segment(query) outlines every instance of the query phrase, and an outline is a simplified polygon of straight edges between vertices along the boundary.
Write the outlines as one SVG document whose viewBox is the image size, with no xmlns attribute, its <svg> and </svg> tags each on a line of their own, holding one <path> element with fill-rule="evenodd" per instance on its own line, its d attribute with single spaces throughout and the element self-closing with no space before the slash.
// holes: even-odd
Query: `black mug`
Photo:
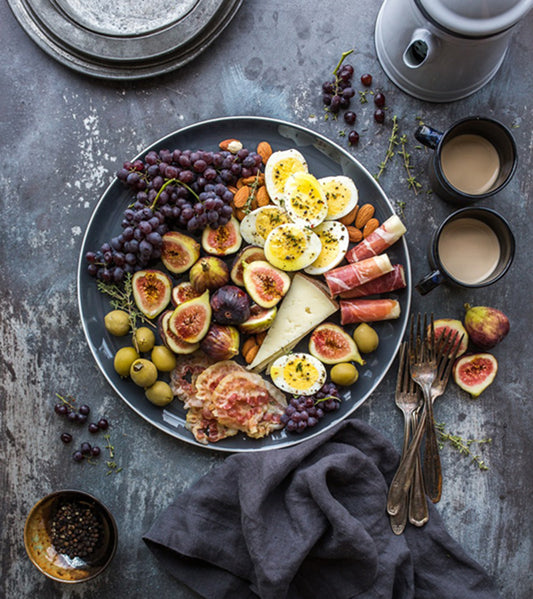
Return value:
<svg viewBox="0 0 533 599">
<path fill-rule="evenodd" d="M 505 274 L 513 261 L 515 250 L 515 241 L 514 236 L 506 220 L 494 210 L 478 207 L 466 207 L 453 213 L 446 218 L 435 233 L 430 244 L 428 257 L 432 270 L 417 283 L 416 288 L 421 295 L 425 295 L 442 283 L 446 282 L 465 288 L 478 288 L 493 284 Z"/>
<path fill-rule="evenodd" d="M 416 140 L 435 151 L 428 164 L 428 173 L 432 190 L 444 200 L 458 205 L 465 206 L 490 197 L 503 189 L 511 179 L 516 169 L 517 159 L 516 143 L 509 129 L 501 123 L 489 118 L 476 116 L 463 119 L 455 123 L 444 133 L 425 125 L 420 126 L 415 133 Z"/>
</svg>

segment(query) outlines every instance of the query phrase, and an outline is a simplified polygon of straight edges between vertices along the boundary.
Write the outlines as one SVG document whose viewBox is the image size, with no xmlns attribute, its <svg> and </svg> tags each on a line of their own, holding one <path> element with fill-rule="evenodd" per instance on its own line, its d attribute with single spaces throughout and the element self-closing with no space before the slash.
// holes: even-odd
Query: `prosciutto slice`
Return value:
<svg viewBox="0 0 533 599">
<path fill-rule="evenodd" d="M 342 325 L 354 323 L 371 322 L 394 319 L 399 318 L 401 309 L 398 301 L 391 299 L 353 299 L 349 300 L 340 300 L 341 320 Z"/>
<path fill-rule="evenodd" d="M 378 228 L 345 254 L 348 262 L 354 263 L 381 254 L 392 245 L 406 232 L 406 228 L 397 215 L 393 215 L 383 222 Z"/>
<path fill-rule="evenodd" d="M 331 296 L 333 297 L 343 292 L 345 292 L 379 277 L 394 270 L 387 254 L 385 254 L 333 269 L 324 274 Z"/>
<path fill-rule="evenodd" d="M 395 264 L 392 271 L 368 282 L 358 286 L 348 291 L 340 293 L 340 298 L 345 299 L 350 299 L 385 293 L 404 288 L 406 287 L 405 271 L 403 265 Z"/>
</svg>

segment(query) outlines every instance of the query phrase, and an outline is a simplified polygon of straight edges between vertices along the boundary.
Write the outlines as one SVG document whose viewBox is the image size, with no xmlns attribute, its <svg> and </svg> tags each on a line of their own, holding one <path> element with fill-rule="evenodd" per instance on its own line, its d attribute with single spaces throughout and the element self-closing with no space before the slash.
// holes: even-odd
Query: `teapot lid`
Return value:
<svg viewBox="0 0 533 599">
<path fill-rule="evenodd" d="M 496 34 L 511 27 L 533 7 L 533 0 L 415 0 L 422 12 L 438 25 L 452 32 L 471 37 L 478 37 Z"/>
</svg>

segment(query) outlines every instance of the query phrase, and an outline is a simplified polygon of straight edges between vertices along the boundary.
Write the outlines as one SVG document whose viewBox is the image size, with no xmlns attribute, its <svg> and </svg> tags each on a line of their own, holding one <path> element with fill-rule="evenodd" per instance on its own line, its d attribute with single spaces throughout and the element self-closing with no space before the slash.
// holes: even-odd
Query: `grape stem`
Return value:
<svg viewBox="0 0 533 599">
<path fill-rule="evenodd" d="M 186 188 L 196 199 L 198 202 L 199 197 L 190 186 L 183 182 L 178 179 L 173 178 L 167 180 L 162 186 L 159 190 L 153 202 L 150 207 L 151 210 L 154 210 L 157 204 L 159 198 L 164 189 L 171 183 L 176 183 Z"/>
<path fill-rule="evenodd" d="M 343 53 L 338 63 L 333 72 L 333 76 L 334 74 L 336 76 L 345 58 L 354 52 L 354 49 L 352 49 L 348 51 Z"/>
</svg>

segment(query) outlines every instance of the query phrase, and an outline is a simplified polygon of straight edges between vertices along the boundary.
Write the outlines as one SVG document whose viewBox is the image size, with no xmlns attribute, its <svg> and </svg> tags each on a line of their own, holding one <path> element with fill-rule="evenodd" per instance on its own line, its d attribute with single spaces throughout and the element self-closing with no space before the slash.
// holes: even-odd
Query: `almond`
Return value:
<svg viewBox="0 0 533 599">
<path fill-rule="evenodd" d="M 248 200 L 250 192 L 250 188 L 245 185 L 240 188 L 235 194 L 233 200 L 234 206 L 237 208 L 241 208 L 245 206 Z"/>
<path fill-rule="evenodd" d="M 246 213 L 241 209 L 235 209 L 234 212 L 235 217 L 240 221 L 242 221 L 246 215 Z"/>
<path fill-rule="evenodd" d="M 243 356 L 254 346 L 258 343 L 257 342 L 254 336 L 249 336 L 244 342 L 242 346 L 242 352 Z"/>
<path fill-rule="evenodd" d="M 349 240 L 353 243 L 359 243 L 363 238 L 363 234 L 361 230 L 353 226 L 347 226 L 348 236 L 349 234 Z"/>
<path fill-rule="evenodd" d="M 359 207 L 357 204 L 348 214 L 338 220 L 342 223 L 347 226 L 352 225 L 356 217 Z"/>
<path fill-rule="evenodd" d="M 267 191 L 265 186 L 263 185 L 257 189 L 256 195 L 257 203 L 259 207 L 267 206 L 270 202 L 270 198 Z"/>
<path fill-rule="evenodd" d="M 229 185 L 231 186 L 228 186 L 228 190 L 235 195 L 236 192 L 237 194 L 238 188 L 234 186 Z"/>
<path fill-rule="evenodd" d="M 368 221 L 373 217 L 375 211 L 374 207 L 370 204 L 365 204 L 359 208 L 355 221 L 355 227 L 361 229 L 365 226 Z"/>
<path fill-rule="evenodd" d="M 369 235 L 379 227 L 379 223 L 378 219 L 374 218 L 372 218 L 368 220 L 363 229 L 363 236 L 365 239 Z"/>
<path fill-rule="evenodd" d="M 246 353 L 244 356 L 244 358 L 247 364 L 249 364 L 253 361 L 256 356 L 258 352 L 260 347 L 258 344 L 254 344 Z"/>
<path fill-rule="evenodd" d="M 228 139 L 224 140 L 219 143 L 219 148 L 230 152 L 233 154 L 235 154 L 243 148 L 243 144 L 239 140 L 231 138 L 233 139 Z"/>
<path fill-rule="evenodd" d="M 263 332 L 256 334 L 255 337 L 258 345 L 261 345 L 263 342 L 266 336 L 268 331 L 263 331 Z"/>
<path fill-rule="evenodd" d="M 263 141 L 258 144 L 256 152 L 261 156 L 263 164 L 266 164 L 267 161 L 273 152 L 273 151 L 269 143 L 265 141 Z"/>
<path fill-rule="evenodd" d="M 257 173 L 257 175 L 253 175 L 242 179 L 242 182 L 247 185 L 251 185 L 255 183 L 258 185 L 263 185 L 264 183 L 264 174 L 262 173 Z"/>
</svg>

